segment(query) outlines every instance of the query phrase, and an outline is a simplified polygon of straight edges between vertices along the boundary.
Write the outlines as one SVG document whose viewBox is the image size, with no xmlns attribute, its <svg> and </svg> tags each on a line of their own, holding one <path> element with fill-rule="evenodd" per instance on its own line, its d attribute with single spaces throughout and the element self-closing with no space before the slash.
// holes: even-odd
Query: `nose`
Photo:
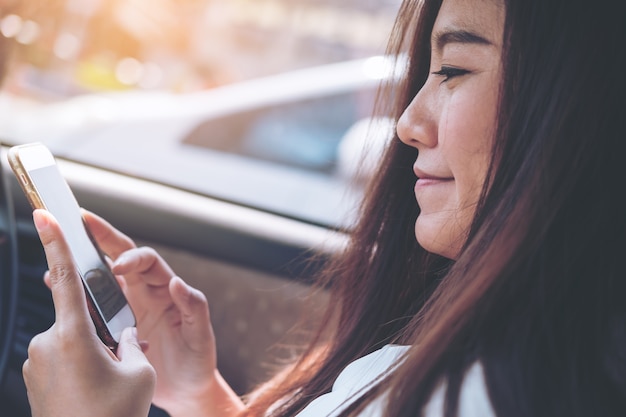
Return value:
<svg viewBox="0 0 626 417">
<path fill-rule="evenodd" d="M 426 83 L 413 99 L 399 119 L 397 125 L 397 133 L 400 140 L 404 143 L 415 148 L 426 147 L 435 147 L 437 144 L 437 130 L 435 114 L 436 114 L 436 107 L 429 92 L 428 82 Z"/>
</svg>

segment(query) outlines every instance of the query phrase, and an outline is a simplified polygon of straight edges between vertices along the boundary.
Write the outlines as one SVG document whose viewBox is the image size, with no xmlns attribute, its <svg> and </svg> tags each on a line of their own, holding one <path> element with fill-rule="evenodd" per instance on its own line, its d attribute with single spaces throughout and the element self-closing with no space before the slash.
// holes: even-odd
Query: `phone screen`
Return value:
<svg viewBox="0 0 626 417">
<path fill-rule="evenodd" d="M 108 322 L 126 305 L 126 301 L 115 278 L 103 261 L 100 254 L 92 242 L 84 226 L 79 206 L 70 189 L 56 165 L 50 165 L 28 171 L 32 182 L 46 204 L 47 208 L 55 217 L 63 230 L 66 239 L 74 256 L 76 266 L 83 277 L 90 292 L 95 300 L 103 318 Z"/>
</svg>

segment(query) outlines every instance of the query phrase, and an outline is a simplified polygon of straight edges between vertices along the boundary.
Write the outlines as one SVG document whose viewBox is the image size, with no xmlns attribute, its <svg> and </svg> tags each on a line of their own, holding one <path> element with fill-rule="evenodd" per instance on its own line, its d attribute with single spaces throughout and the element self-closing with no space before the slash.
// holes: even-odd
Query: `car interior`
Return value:
<svg viewBox="0 0 626 417">
<path fill-rule="evenodd" d="M 102 216 L 141 245 L 154 247 L 185 281 L 204 292 L 208 300 L 217 343 L 218 368 L 237 393 L 243 394 L 275 372 L 278 366 L 292 355 L 319 319 L 319 312 L 328 299 L 324 291 L 311 292 L 310 279 L 328 259 L 345 245 L 346 234 L 329 228 L 150 181 L 57 157 L 57 163 L 81 206 Z M 1 150 L 0 193 L 0 410 L 1 416 L 24 417 L 30 415 L 21 369 L 26 358 L 29 341 L 34 335 L 47 329 L 54 322 L 54 311 L 50 294 L 42 279 L 46 268 L 45 256 L 32 222 L 31 209 L 6 161 L 8 144 L 4 143 Z M 151 416 L 165 415 L 154 406 Z"/>
</svg>

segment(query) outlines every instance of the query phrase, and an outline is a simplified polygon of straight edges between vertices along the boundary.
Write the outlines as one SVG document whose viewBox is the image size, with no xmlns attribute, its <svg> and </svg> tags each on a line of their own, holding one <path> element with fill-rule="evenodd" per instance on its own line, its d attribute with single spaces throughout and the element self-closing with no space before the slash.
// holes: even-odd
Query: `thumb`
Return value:
<svg viewBox="0 0 626 417">
<path fill-rule="evenodd" d="M 144 363 L 149 364 L 148 360 L 144 354 L 141 344 L 137 338 L 137 329 L 134 327 L 128 327 L 123 330 L 120 336 L 120 340 L 116 352 L 118 359 L 122 362 L 132 362 L 138 364 Z"/>
<path fill-rule="evenodd" d="M 76 325 L 89 323 L 89 317 L 85 300 L 85 295 L 81 279 L 74 265 L 74 261 L 60 227 L 53 215 L 44 209 L 38 209 L 33 212 L 33 219 L 45 252 L 49 268 L 48 280 L 49 282 L 55 309 L 56 321 L 71 321 Z"/>
<path fill-rule="evenodd" d="M 212 340 L 212 336 L 208 305 L 206 298 L 202 292 L 188 285 L 179 277 L 175 276 L 170 281 L 169 288 L 172 299 L 174 303 L 181 313 L 181 331 L 183 338 L 188 345 L 193 349 L 201 350 Z"/>
<path fill-rule="evenodd" d="M 136 399 L 137 404 L 146 402 L 148 408 L 153 397 L 156 383 L 156 372 L 144 354 L 137 338 L 137 329 L 134 327 L 128 327 L 122 331 L 116 353 L 119 360 L 119 366 L 123 369 L 123 373 L 129 382 L 132 380 L 132 385 L 136 387 L 142 387 L 146 390 L 140 390 L 141 393 L 146 394 L 146 397 L 140 396 Z"/>
</svg>

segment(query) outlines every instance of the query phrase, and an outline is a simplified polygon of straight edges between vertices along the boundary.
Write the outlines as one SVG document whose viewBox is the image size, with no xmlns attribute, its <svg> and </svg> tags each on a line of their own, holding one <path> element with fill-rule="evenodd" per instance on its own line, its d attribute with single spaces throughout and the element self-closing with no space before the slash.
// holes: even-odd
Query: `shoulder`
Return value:
<svg viewBox="0 0 626 417">
<path fill-rule="evenodd" d="M 496 417 L 489 398 L 482 364 L 477 361 L 471 365 L 465 373 L 460 393 L 458 417 Z M 383 366 L 393 364 L 391 368 L 387 368 L 387 372 L 391 372 L 401 361 L 403 355 L 409 347 L 389 347 L 361 359 L 361 365 L 368 367 L 371 366 L 370 360 Z M 444 406 L 447 383 L 441 382 L 433 393 L 424 410 L 423 417 L 444 417 Z M 387 393 L 370 404 L 358 417 L 379 417 L 383 415 L 388 401 L 393 397 Z M 375 373 L 379 374 L 378 368 Z"/>
<path fill-rule="evenodd" d="M 299 413 L 298 417 L 338 416 L 348 406 L 367 391 L 369 386 L 390 373 L 401 363 L 405 353 L 409 350 L 409 346 L 388 345 L 380 349 L 350 363 L 339 375 L 335 381 L 330 392 L 315 399 L 303 410 Z M 380 400 L 376 400 L 359 415 L 362 417 L 383 415 L 384 405 L 383 396 Z"/>
<path fill-rule="evenodd" d="M 340 374 L 333 385 L 332 391 L 313 400 L 297 417 L 337 416 L 353 401 L 366 392 L 369 386 L 392 372 L 401 365 L 408 350 L 409 346 L 387 345 L 381 349 L 363 357 L 349 364 Z M 475 362 L 466 372 L 461 389 L 459 401 L 459 417 L 495 417 L 487 392 L 484 375 L 483 368 L 480 362 Z M 441 383 L 435 390 L 424 410 L 424 417 L 443 417 L 446 383 Z M 379 417 L 383 415 L 388 402 L 392 400 L 393 396 L 386 392 L 367 406 L 359 416 L 364 417 Z"/>
<path fill-rule="evenodd" d="M 403 355 L 409 350 L 409 346 L 391 345 L 387 345 L 382 348 L 359 359 L 348 365 L 341 373 L 336 380 L 333 386 L 333 391 L 337 389 L 344 389 L 349 386 L 352 393 L 360 391 L 368 385 L 379 378 L 383 377 L 394 370 L 401 362 Z"/>
</svg>

